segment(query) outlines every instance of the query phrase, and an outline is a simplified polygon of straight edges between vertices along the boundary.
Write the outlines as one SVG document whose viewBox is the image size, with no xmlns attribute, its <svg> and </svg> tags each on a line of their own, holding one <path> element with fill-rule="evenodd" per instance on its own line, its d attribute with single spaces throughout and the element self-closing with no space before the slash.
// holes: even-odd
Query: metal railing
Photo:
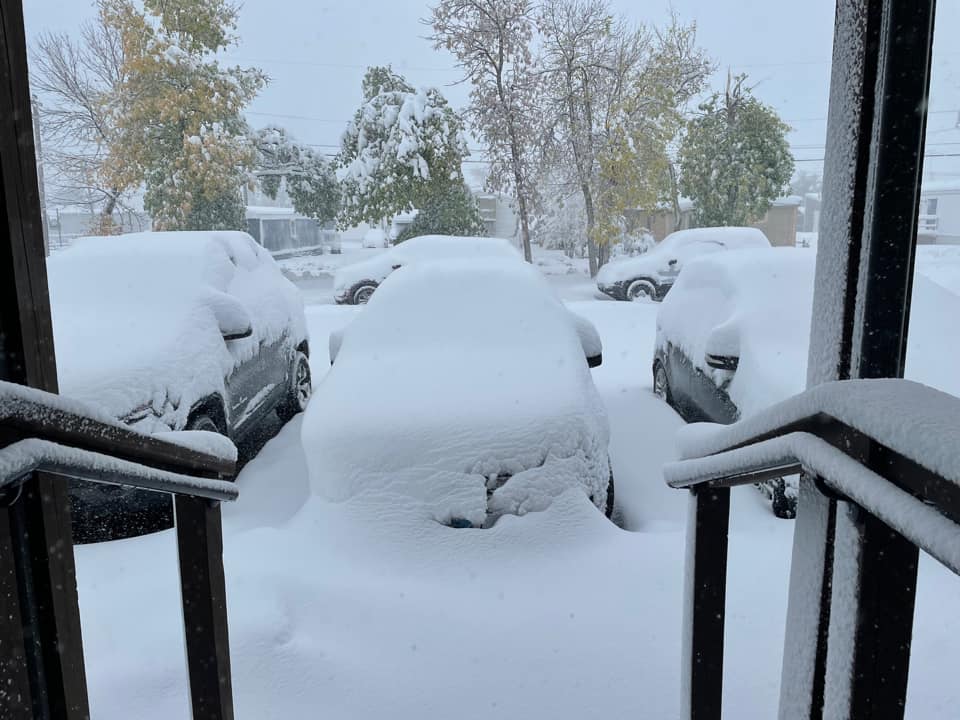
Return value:
<svg viewBox="0 0 960 720">
<path fill-rule="evenodd" d="M 730 488 L 792 473 L 804 472 L 798 523 L 802 521 L 806 505 L 828 497 L 860 526 L 880 523 L 890 537 L 902 538 L 932 556 L 958 575 L 960 569 L 960 400 L 905 380 L 839 381 L 817 387 L 759 416 L 697 436 L 681 453 L 685 459 L 665 466 L 664 475 L 669 486 L 691 490 L 692 509 L 688 539 L 684 618 L 684 718 L 721 718 L 729 497 Z M 831 683 L 849 694 L 874 694 L 872 717 L 903 717 L 907 667 L 889 668 L 888 687 L 855 687 L 869 673 L 861 673 L 858 664 L 871 661 L 855 642 L 833 636 L 833 631 L 853 632 L 837 622 L 815 658 L 814 682 L 803 690 L 808 696 L 797 699 L 794 688 L 782 687 L 780 718 L 819 717 L 831 691 L 826 690 L 828 673 L 845 673 L 845 681 Z M 841 590 L 857 598 L 857 606 L 872 606 L 872 593 L 882 592 L 883 585 L 871 580 L 899 571 L 892 559 L 888 565 L 861 567 L 856 585 Z M 833 555 L 813 565 L 829 575 L 824 582 L 812 575 L 807 587 L 820 596 L 811 598 L 821 616 L 837 612 L 838 599 L 829 579 Z M 922 409 L 912 432 L 883 432 L 884 428 L 911 428 L 910 407 Z M 882 645 L 885 633 L 898 632 L 893 626 L 868 629 Z M 900 413 L 892 423 L 889 414 L 899 398 L 911 400 L 900 404 Z M 791 605 L 811 599 L 796 597 L 791 586 Z M 782 682 L 789 685 L 791 678 L 785 669 Z"/>
<path fill-rule="evenodd" d="M 13 519 L 10 523 L 0 523 L 0 597 L 28 599 L 38 576 L 31 571 L 29 524 L 23 507 L 39 478 L 48 477 L 59 483 L 69 478 L 165 493 L 173 495 L 191 706 L 194 719 L 229 720 L 233 713 L 225 587 L 222 554 L 222 532 L 219 502 L 237 499 L 237 487 L 227 480 L 234 473 L 234 460 L 141 434 L 106 419 L 99 419 L 56 395 L 0 381 L 0 504 Z M 0 715 L 5 718 L 86 717 L 87 707 L 58 708 L 56 698 L 71 695 L 64 689 L 85 687 L 83 664 L 66 666 L 54 679 L 47 670 L 42 645 L 35 640 L 36 628 L 55 621 L 56 608 L 20 603 L 15 612 L 0 617 L 0 647 L 4 653 L 6 692 L 0 693 Z M 60 682 L 65 688 L 51 688 L 51 682 Z"/>
</svg>

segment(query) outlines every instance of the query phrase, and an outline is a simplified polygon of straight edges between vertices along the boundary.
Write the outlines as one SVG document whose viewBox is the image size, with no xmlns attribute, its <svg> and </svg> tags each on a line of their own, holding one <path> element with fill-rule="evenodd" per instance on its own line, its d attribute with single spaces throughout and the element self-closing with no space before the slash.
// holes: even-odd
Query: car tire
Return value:
<svg viewBox="0 0 960 720">
<path fill-rule="evenodd" d="M 658 361 L 654 363 L 653 372 L 653 394 L 672 407 L 673 402 L 670 390 L 669 380 L 665 369 L 662 363 Z"/>
<path fill-rule="evenodd" d="M 358 305 L 362 305 L 367 303 L 377 287 L 376 283 L 368 282 L 363 282 L 358 284 L 351 289 L 350 296 L 351 304 Z"/>
<path fill-rule="evenodd" d="M 184 428 L 184 430 L 195 431 L 206 431 L 226 435 L 227 433 L 217 424 L 215 420 L 205 413 L 198 413 L 190 418 Z"/>
<path fill-rule="evenodd" d="M 655 301 L 658 297 L 656 286 L 648 280 L 642 279 L 638 279 L 631 282 L 627 287 L 625 293 L 625 299 L 632 302 L 644 300 Z"/>
<path fill-rule="evenodd" d="M 288 422 L 296 415 L 304 411 L 312 394 L 312 384 L 309 360 L 305 353 L 297 351 L 294 359 L 287 392 L 284 398 L 277 408 L 277 414 L 283 422 Z"/>
</svg>

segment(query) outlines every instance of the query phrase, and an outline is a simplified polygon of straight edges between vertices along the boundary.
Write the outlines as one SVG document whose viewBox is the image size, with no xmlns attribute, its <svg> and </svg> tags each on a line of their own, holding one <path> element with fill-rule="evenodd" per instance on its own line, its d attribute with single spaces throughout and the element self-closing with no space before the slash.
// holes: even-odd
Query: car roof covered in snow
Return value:
<svg viewBox="0 0 960 720">
<path fill-rule="evenodd" d="M 815 251 L 804 248 L 775 248 L 767 250 L 742 250 L 699 257 L 687 264 L 658 311 L 658 347 L 667 342 L 679 347 L 694 365 L 721 382 L 730 372 L 707 367 L 705 354 L 739 356 L 739 364 L 726 390 L 744 417 L 802 391 L 806 386 L 816 255 Z M 945 346 L 944 328 L 951 327 L 960 310 L 960 298 L 919 273 L 915 280 L 908 348 L 906 376 L 950 393 L 960 393 L 960 376 L 954 371 L 957 348 Z"/>
<path fill-rule="evenodd" d="M 403 267 L 386 279 L 362 312 L 343 331 L 339 351 L 330 372 L 317 387 L 303 427 L 305 445 L 310 447 L 311 478 L 319 493 L 341 500 L 384 477 L 418 468 L 418 477 L 443 472 L 489 476 L 540 466 L 549 455 L 585 457 L 603 463 L 602 476 L 606 477 L 606 446 L 608 435 L 605 413 L 591 377 L 576 321 L 538 270 L 526 264 L 493 258 L 426 262 Z M 486 506 L 485 492 L 477 501 Z"/>
<path fill-rule="evenodd" d="M 296 343 L 307 337 L 300 293 L 285 279 L 270 254 L 243 232 L 149 232 L 116 236 L 82 238 L 47 260 L 57 361 L 61 392 L 97 405 L 117 418 L 146 404 L 168 419 L 182 424 L 194 401 L 212 393 L 223 392 L 224 378 L 234 367 L 256 353 L 261 342 L 274 342 L 288 333 Z M 224 343 L 220 327 L 238 317 L 242 322 L 245 309 L 254 333 L 249 337 Z"/>
<path fill-rule="evenodd" d="M 622 282 L 642 276 L 655 277 L 657 273 L 666 270 L 670 260 L 676 260 L 682 265 L 697 256 L 722 250 L 733 250 L 751 248 L 770 248 L 770 242 L 760 229 L 749 227 L 709 227 L 681 230 L 670 234 L 661 242 L 645 254 L 610 263 L 603 267 L 597 277 L 597 281 L 602 284 Z"/>
<path fill-rule="evenodd" d="M 496 257 L 510 259 L 520 259 L 519 253 L 509 241 L 503 238 L 438 235 L 425 235 L 412 238 L 392 247 L 386 251 L 366 260 L 341 267 L 334 275 L 334 292 L 338 294 L 363 281 L 380 282 L 392 272 L 395 266 L 435 259 Z"/>
<path fill-rule="evenodd" d="M 730 250 L 755 247 L 770 247 L 770 242 L 760 229 L 752 227 L 733 227 L 715 227 L 695 228 L 676 231 L 668 235 L 658 247 L 671 250 L 679 248 L 696 242 L 717 242 Z"/>
</svg>

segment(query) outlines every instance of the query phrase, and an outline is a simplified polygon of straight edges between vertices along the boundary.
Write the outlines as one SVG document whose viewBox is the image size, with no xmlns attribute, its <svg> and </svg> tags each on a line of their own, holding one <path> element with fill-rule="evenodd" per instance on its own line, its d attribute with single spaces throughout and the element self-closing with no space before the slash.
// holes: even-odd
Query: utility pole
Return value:
<svg viewBox="0 0 960 720">
<path fill-rule="evenodd" d="M 40 104 L 35 94 L 31 98 L 33 129 L 37 160 L 37 172 L 39 188 L 39 194 L 41 209 L 41 216 L 42 232 L 45 256 L 49 256 L 50 252 L 47 208 L 45 200 L 45 189 L 43 165 L 43 155 L 42 150 L 39 118 L 40 112 Z"/>
</svg>

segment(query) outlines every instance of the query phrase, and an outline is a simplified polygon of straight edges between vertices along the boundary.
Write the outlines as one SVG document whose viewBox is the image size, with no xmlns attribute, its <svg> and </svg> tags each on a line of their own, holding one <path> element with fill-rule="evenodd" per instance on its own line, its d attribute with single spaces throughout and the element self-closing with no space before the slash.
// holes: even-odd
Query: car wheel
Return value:
<svg viewBox="0 0 960 720">
<path fill-rule="evenodd" d="M 227 433 L 209 415 L 202 413 L 198 413 L 190 418 L 184 428 L 185 430 L 196 431 L 204 431 L 227 435 Z"/>
<path fill-rule="evenodd" d="M 277 408 L 277 414 L 285 423 L 297 414 L 305 410 L 312 394 L 312 385 L 311 374 L 308 357 L 302 352 L 298 351 L 296 354 L 287 395 Z"/>
<path fill-rule="evenodd" d="M 628 286 L 625 294 L 628 301 L 634 301 L 647 300 L 651 301 L 656 299 L 657 295 L 656 287 L 650 281 L 640 279 L 632 281 Z"/>
<path fill-rule="evenodd" d="M 670 391 L 669 383 L 665 369 L 659 361 L 655 363 L 653 371 L 653 391 L 655 396 L 672 406 L 672 399 Z"/>
<path fill-rule="evenodd" d="M 358 305 L 366 304 L 376 289 L 376 285 L 364 283 L 357 286 L 354 290 L 352 296 L 353 304 Z"/>
</svg>

